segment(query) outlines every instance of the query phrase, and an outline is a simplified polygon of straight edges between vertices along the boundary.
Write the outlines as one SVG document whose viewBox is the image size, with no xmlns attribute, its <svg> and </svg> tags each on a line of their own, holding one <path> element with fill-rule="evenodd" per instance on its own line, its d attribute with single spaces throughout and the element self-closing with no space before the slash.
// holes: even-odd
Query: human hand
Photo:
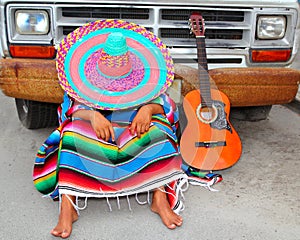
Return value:
<svg viewBox="0 0 300 240">
<path fill-rule="evenodd" d="M 138 138 L 140 138 L 142 134 L 148 131 L 149 129 L 152 117 L 152 110 L 151 105 L 143 105 L 138 111 L 131 124 L 130 128 L 130 132 L 133 136 L 135 132 L 136 133 Z"/>
<path fill-rule="evenodd" d="M 112 141 L 115 141 L 115 135 L 111 122 L 104 117 L 100 112 L 94 111 L 93 110 L 93 114 L 91 116 L 90 121 L 93 128 L 98 138 L 102 138 L 103 140 L 108 141 L 111 136 Z"/>
<path fill-rule="evenodd" d="M 164 114 L 164 110 L 162 106 L 158 104 L 154 103 L 150 103 L 143 106 L 138 110 L 137 114 L 133 120 L 131 125 L 130 127 L 130 131 L 132 135 L 136 132 L 138 138 L 140 138 L 142 134 L 148 131 L 151 123 L 153 113 L 154 114 Z"/>
</svg>

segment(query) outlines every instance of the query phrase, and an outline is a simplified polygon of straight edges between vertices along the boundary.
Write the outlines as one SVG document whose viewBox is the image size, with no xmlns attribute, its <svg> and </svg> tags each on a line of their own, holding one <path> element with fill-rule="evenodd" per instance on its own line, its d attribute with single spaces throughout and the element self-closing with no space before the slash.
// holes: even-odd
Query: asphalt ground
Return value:
<svg viewBox="0 0 300 240">
<path fill-rule="evenodd" d="M 121 206 L 118 210 L 117 202 L 111 199 L 112 213 L 109 209 L 105 199 L 89 199 L 87 209 L 82 211 L 78 221 L 74 224 L 71 239 L 107 240 L 124 239 L 164 239 L 169 240 L 182 239 L 232 239 L 241 240 L 245 239 L 258 240 L 264 239 L 281 240 L 300 240 L 300 228 L 300 118 L 298 113 L 287 106 L 275 105 L 272 109 L 267 120 L 256 122 L 248 122 L 235 120 L 231 121 L 240 136 L 243 146 L 243 152 L 239 161 L 232 168 L 218 172 L 223 176 L 223 181 L 215 185 L 217 192 L 213 192 L 201 187 L 190 186 L 184 194 L 185 209 L 181 214 L 184 220 L 183 225 L 175 230 L 168 230 L 161 222 L 158 216 L 150 211 L 149 205 L 139 205 L 133 196 L 130 199 L 132 211 L 128 209 L 127 199 L 120 199 Z M 51 200 L 42 198 L 41 194 L 35 190 L 32 181 L 32 169 L 36 151 L 53 129 L 29 130 L 23 127 L 17 117 L 14 101 L 0 93 L 0 157 L 1 161 L 0 176 L 1 195 L 0 212 L 0 239 L 17 240 L 31 240 L 56 239 L 50 235 L 50 230 L 57 224 L 58 210 L 58 203 Z M 140 195 L 141 200 L 145 200 L 147 195 Z"/>
</svg>

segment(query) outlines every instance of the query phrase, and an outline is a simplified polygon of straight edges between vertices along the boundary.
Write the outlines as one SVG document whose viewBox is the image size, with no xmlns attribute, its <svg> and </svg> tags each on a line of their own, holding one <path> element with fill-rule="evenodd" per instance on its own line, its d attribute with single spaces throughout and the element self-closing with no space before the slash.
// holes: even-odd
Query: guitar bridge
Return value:
<svg viewBox="0 0 300 240">
<path fill-rule="evenodd" d="M 200 147 L 211 148 L 221 146 L 226 146 L 226 142 L 224 141 L 214 141 L 212 142 L 195 142 L 195 147 Z"/>
</svg>

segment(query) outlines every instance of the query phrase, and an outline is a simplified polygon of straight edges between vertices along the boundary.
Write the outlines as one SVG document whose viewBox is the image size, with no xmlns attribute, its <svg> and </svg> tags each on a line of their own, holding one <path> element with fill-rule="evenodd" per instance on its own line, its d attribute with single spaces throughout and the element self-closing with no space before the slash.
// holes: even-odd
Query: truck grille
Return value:
<svg viewBox="0 0 300 240">
<path fill-rule="evenodd" d="M 240 11 L 230 11 L 222 10 L 218 11 L 214 10 L 210 10 L 192 9 L 194 10 L 188 9 L 184 10 L 170 9 L 162 9 L 161 14 L 162 12 L 161 16 L 163 20 L 177 20 L 184 21 L 189 18 L 190 15 L 194 12 L 200 11 L 202 16 L 206 21 L 225 22 L 240 22 L 244 21 L 244 12 Z"/>
<path fill-rule="evenodd" d="M 206 40 L 207 39 L 223 39 L 238 40 L 242 39 L 243 35 L 243 31 L 241 30 L 227 30 L 217 29 L 219 30 L 208 29 L 205 33 Z M 190 34 L 190 30 L 188 29 L 179 29 L 175 31 L 174 32 L 174 28 L 161 28 L 160 31 L 160 37 L 165 39 L 167 38 L 174 39 L 172 38 L 179 39 L 194 39 L 194 36 Z"/>
<path fill-rule="evenodd" d="M 226 52 L 230 49 L 246 49 L 250 47 L 251 24 L 251 20 L 253 16 L 253 9 L 249 8 L 228 8 L 213 6 L 209 7 L 185 6 L 164 6 L 132 5 L 111 5 L 107 4 L 83 6 L 75 5 L 58 5 L 54 8 L 57 18 L 54 22 L 56 22 L 55 33 L 55 44 L 59 44 L 62 39 L 68 34 L 77 28 L 89 22 L 102 19 L 121 19 L 141 25 L 145 27 L 156 35 L 171 49 L 171 53 L 175 62 L 192 64 L 197 62 L 196 54 L 196 42 L 195 37 L 191 33 L 188 20 L 191 14 L 195 12 L 200 12 L 205 21 L 205 27 L 206 47 L 215 51 L 219 51 L 216 49 L 227 49 Z M 238 66 L 242 64 L 243 60 L 241 57 L 224 57 L 224 53 L 221 58 L 217 57 L 211 58 L 208 53 L 208 63 L 210 68 L 214 65 L 227 64 Z"/>
<path fill-rule="evenodd" d="M 219 8 L 215 7 L 204 8 L 177 6 L 172 7 L 162 6 L 154 6 L 148 7 L 136 5 L 128 6 L 115 6 L 109 5 L 81 7 L 77 6 L 62 6 L 56 5 L 57 16 L 56 37 L 56 45 L 69 33 L 88 22 L 103 19 L 122 19 L 142 25 L 162 39 L 162 40 L 168 47 L 177 48 L 195 48 L 195 37 L 191 35 L 188 22 L 190 15 L 194 12 L 199 12 L 205 20 L 206 32 L 205 30 L 206 42 L 206 46 L 219 48 L 224 47 L 230 47 L 247 48 L 249 45 L 249 36 L 246 41 L 243 38 L 250 29 L 250 22 L 245 22 L 246 16 L 252 11 L 249 9 Z"/>
<path fill-rule="evenodd" d="M 80 18 L 102 19 L 129 19 L 131 20 L 136 19 L 145 20 L 149 19 L 149 9 L 147 8 L 126 8 L 116 7 L 112 8 L 104 7 L 98 8 L 100 7 L 78 7 L 70 8 L 64 7 L 61 9 L 63 17 Z"/>
</svg>

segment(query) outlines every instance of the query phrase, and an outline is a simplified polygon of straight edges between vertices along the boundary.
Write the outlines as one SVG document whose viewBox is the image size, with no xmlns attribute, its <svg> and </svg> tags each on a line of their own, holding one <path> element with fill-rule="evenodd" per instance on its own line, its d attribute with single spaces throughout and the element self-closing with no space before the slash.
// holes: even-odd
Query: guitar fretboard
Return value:
<svg viewBox="0 0 300 240">
<path fill-rule="evenodd" d="M 196 39 L 197 48 L 198 66 L 198 71 L 200 83 L 200 88 L 201 102 L 203 106 L 210 107 L 212 106 L 211 92 L 210 87 L 210 78 L 208 73 L 207 58 L 205 41 L 205 37 L 203 36 L 197 36 Z"/>
</svg>

